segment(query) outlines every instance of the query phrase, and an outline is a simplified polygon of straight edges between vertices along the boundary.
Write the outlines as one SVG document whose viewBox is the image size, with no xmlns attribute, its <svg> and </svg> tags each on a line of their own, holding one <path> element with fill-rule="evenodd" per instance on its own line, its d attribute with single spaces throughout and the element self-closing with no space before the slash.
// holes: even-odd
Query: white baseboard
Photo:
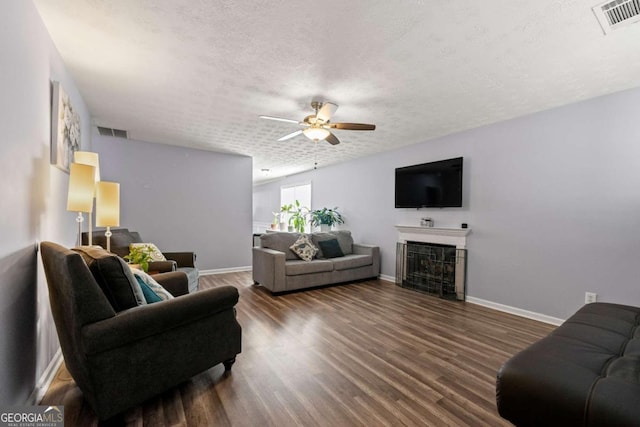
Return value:
<svg viewBox="0 0 640 427">
<path fill-rule="evenodd" d="M 201 270 L 199 271 L 199 275 L 202 276 L 219 274 L 250 271 L 252 270 L 252 266 L 242 266 L 240 267 L 234 267 L 217 269 Z"/>
<path fill-rule="evenodd" d="M 379 279 L 385 281 L 393 283 L 395 283 L 395 277 L 393 276 L 384 275 L 380 274 L 379 277 Z"/>
<path fill-rule="evenodd" d="M 63 361 L 63 358 L 60 347 L 55 354 L 40 378 L 37 382 L 35 388 L 24 405 L 29 406 L 38 405 L 44 396 Z"/>
<path fill-rule="evenodd" d="M 466 302 L 467 302 L 504 312 L 546 323 L 558 326 L 562 324 L 565 321 L 562 319 L 506 305 L 474 297 L 466 296 Z M 252 271 L 252 266 L 245 266 L 243 267 L 237 267 L 217 269 L 207 270 L 200 270 L 200 275 L 211 275 L 236 272 Z M 384 281 L 395 283 L 395 277 L 387 275 L 380 274 L 378 278 Z"/>
<path fill-rule="evenodd" d="M 564 322 L 564 320 L 559 318 L 554 317 L 526 310 L 506 305 L 470 296 L 466 296 L 466 302 L 483 306 L 489 308 L 508 313 L 523 317 L 558 326 Z"/>
</svg>

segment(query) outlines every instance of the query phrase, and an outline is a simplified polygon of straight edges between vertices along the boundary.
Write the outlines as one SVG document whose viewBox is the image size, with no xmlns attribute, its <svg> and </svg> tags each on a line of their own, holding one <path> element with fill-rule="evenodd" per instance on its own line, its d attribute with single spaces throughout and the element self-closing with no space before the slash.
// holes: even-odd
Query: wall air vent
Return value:
<svg viewBox="0 0 640 427">
<path fill-rule="evenodd" d="M 98 126 L 97 127 L 100 135 L 105 136 L 111 136 L 116 137 L 123 138 L 127 139 L 128 137 L 127 131 L 125 130 L 116 129 Z"/>
<path fill-rule="evenodd" d="M 602 3 L 592 8 L 592 9 L 602 28 L 606 35 L 612 31 L 636 22 L 640 21 L 640 0 L 615 0 Z"/>
</svg>

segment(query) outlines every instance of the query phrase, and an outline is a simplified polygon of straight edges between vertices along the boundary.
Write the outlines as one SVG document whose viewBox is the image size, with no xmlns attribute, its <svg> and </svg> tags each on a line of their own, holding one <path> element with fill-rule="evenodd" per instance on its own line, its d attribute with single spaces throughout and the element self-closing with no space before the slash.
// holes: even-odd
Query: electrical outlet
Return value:
<svg viewBox="0 0 640 427">
<path fill-rule="evenodd" d="M 585 295 L 585 304 L 593 303 L 597 301 L 597 294 L 592 292 L 586 292 Z"/>
</svg>

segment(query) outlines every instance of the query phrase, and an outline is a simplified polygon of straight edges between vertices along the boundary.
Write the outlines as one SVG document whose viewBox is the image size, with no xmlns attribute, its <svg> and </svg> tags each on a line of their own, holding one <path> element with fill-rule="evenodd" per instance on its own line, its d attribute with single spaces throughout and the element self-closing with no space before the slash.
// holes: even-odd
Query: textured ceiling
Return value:
<svg viewBox="0 0 640 427">
<path fill-rule="evenodd" d="M 316 157 L 319 167 L 593 97 L 640 86 L 640 24 L 633 24 L 605 36 L 590 8 L 598 1 L 563 0 L 407 1 L 398 2 L 362 0 L 317 2 L 285 0 L 253 1 L 172 0 L 34 0 L 57 47 L 81 91 L 96 125 L 127 130 L 132 139 L 252 156 L 254 160 L 254 182 L 311 169 Z M 263 114 L 301 120 L 312 111 L 309 104 L 314 99 L 331 101 L 340 105 L 332 121 L 376 123 L 375 132 L 334 131 L 343 143 L 333 147 L 323 141 L 316 146 L 303 135 L 280 143 L 276 139 L 298 129 L 297 125 L 258 119 Z M 272 170 L 268 176 L 260 171 L 264 168 Z"/>
</svg>

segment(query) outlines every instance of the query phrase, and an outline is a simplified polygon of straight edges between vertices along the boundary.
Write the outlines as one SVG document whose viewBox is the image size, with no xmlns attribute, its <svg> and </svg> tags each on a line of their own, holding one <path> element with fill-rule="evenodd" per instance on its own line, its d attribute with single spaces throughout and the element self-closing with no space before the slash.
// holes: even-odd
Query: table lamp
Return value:
<svg viewBox="0 0 640 427">
<path fill-rule="evenodd" d="M 84 219 L 82 213 L 85 212 L 91 213 L 93 206 L 93 197 L 95 189 L 95 166 L 87 165 L 76 163 L 70 164 L 70 172 L 67 205 L 67 210 L 78 212 L 76 220 L 78 224 L 78 236 L 77 245 L 81 247 L 82 243 L 81 235 L 82 231 L 82 223 Z"/>
<path fill-rule="evenodd" d="M 100 181 L 99 158 L 97 153 L 85 151 L 76 151 L 74 154 L 74 159 L 75 163 L 90 165 L 95 167 L 95 181 L 96 183 Z M 90 212 L 88 216 L 88 245 L 91 246 L 92 244 L 92 212 Z M 94 190 L 94 199 L 95 197 L 95 188 Z M 93 206 L 93 200 L 92 202 L 92 208 Z"/>
<path fill-rule="evenodd" d="M 112 234 L 110 228 L 112 226 L 116 227 L 120 225 L 120 199 L 119 195 L 120 187 L 119 183 L 102 181 L 97 183 L 96 188 L 96 226 L 101 227 L 106 227 L 105 235 L 107 242 L 107 246 L 106 250 L 110 253 L 110 238 Z"/>
</svg>

